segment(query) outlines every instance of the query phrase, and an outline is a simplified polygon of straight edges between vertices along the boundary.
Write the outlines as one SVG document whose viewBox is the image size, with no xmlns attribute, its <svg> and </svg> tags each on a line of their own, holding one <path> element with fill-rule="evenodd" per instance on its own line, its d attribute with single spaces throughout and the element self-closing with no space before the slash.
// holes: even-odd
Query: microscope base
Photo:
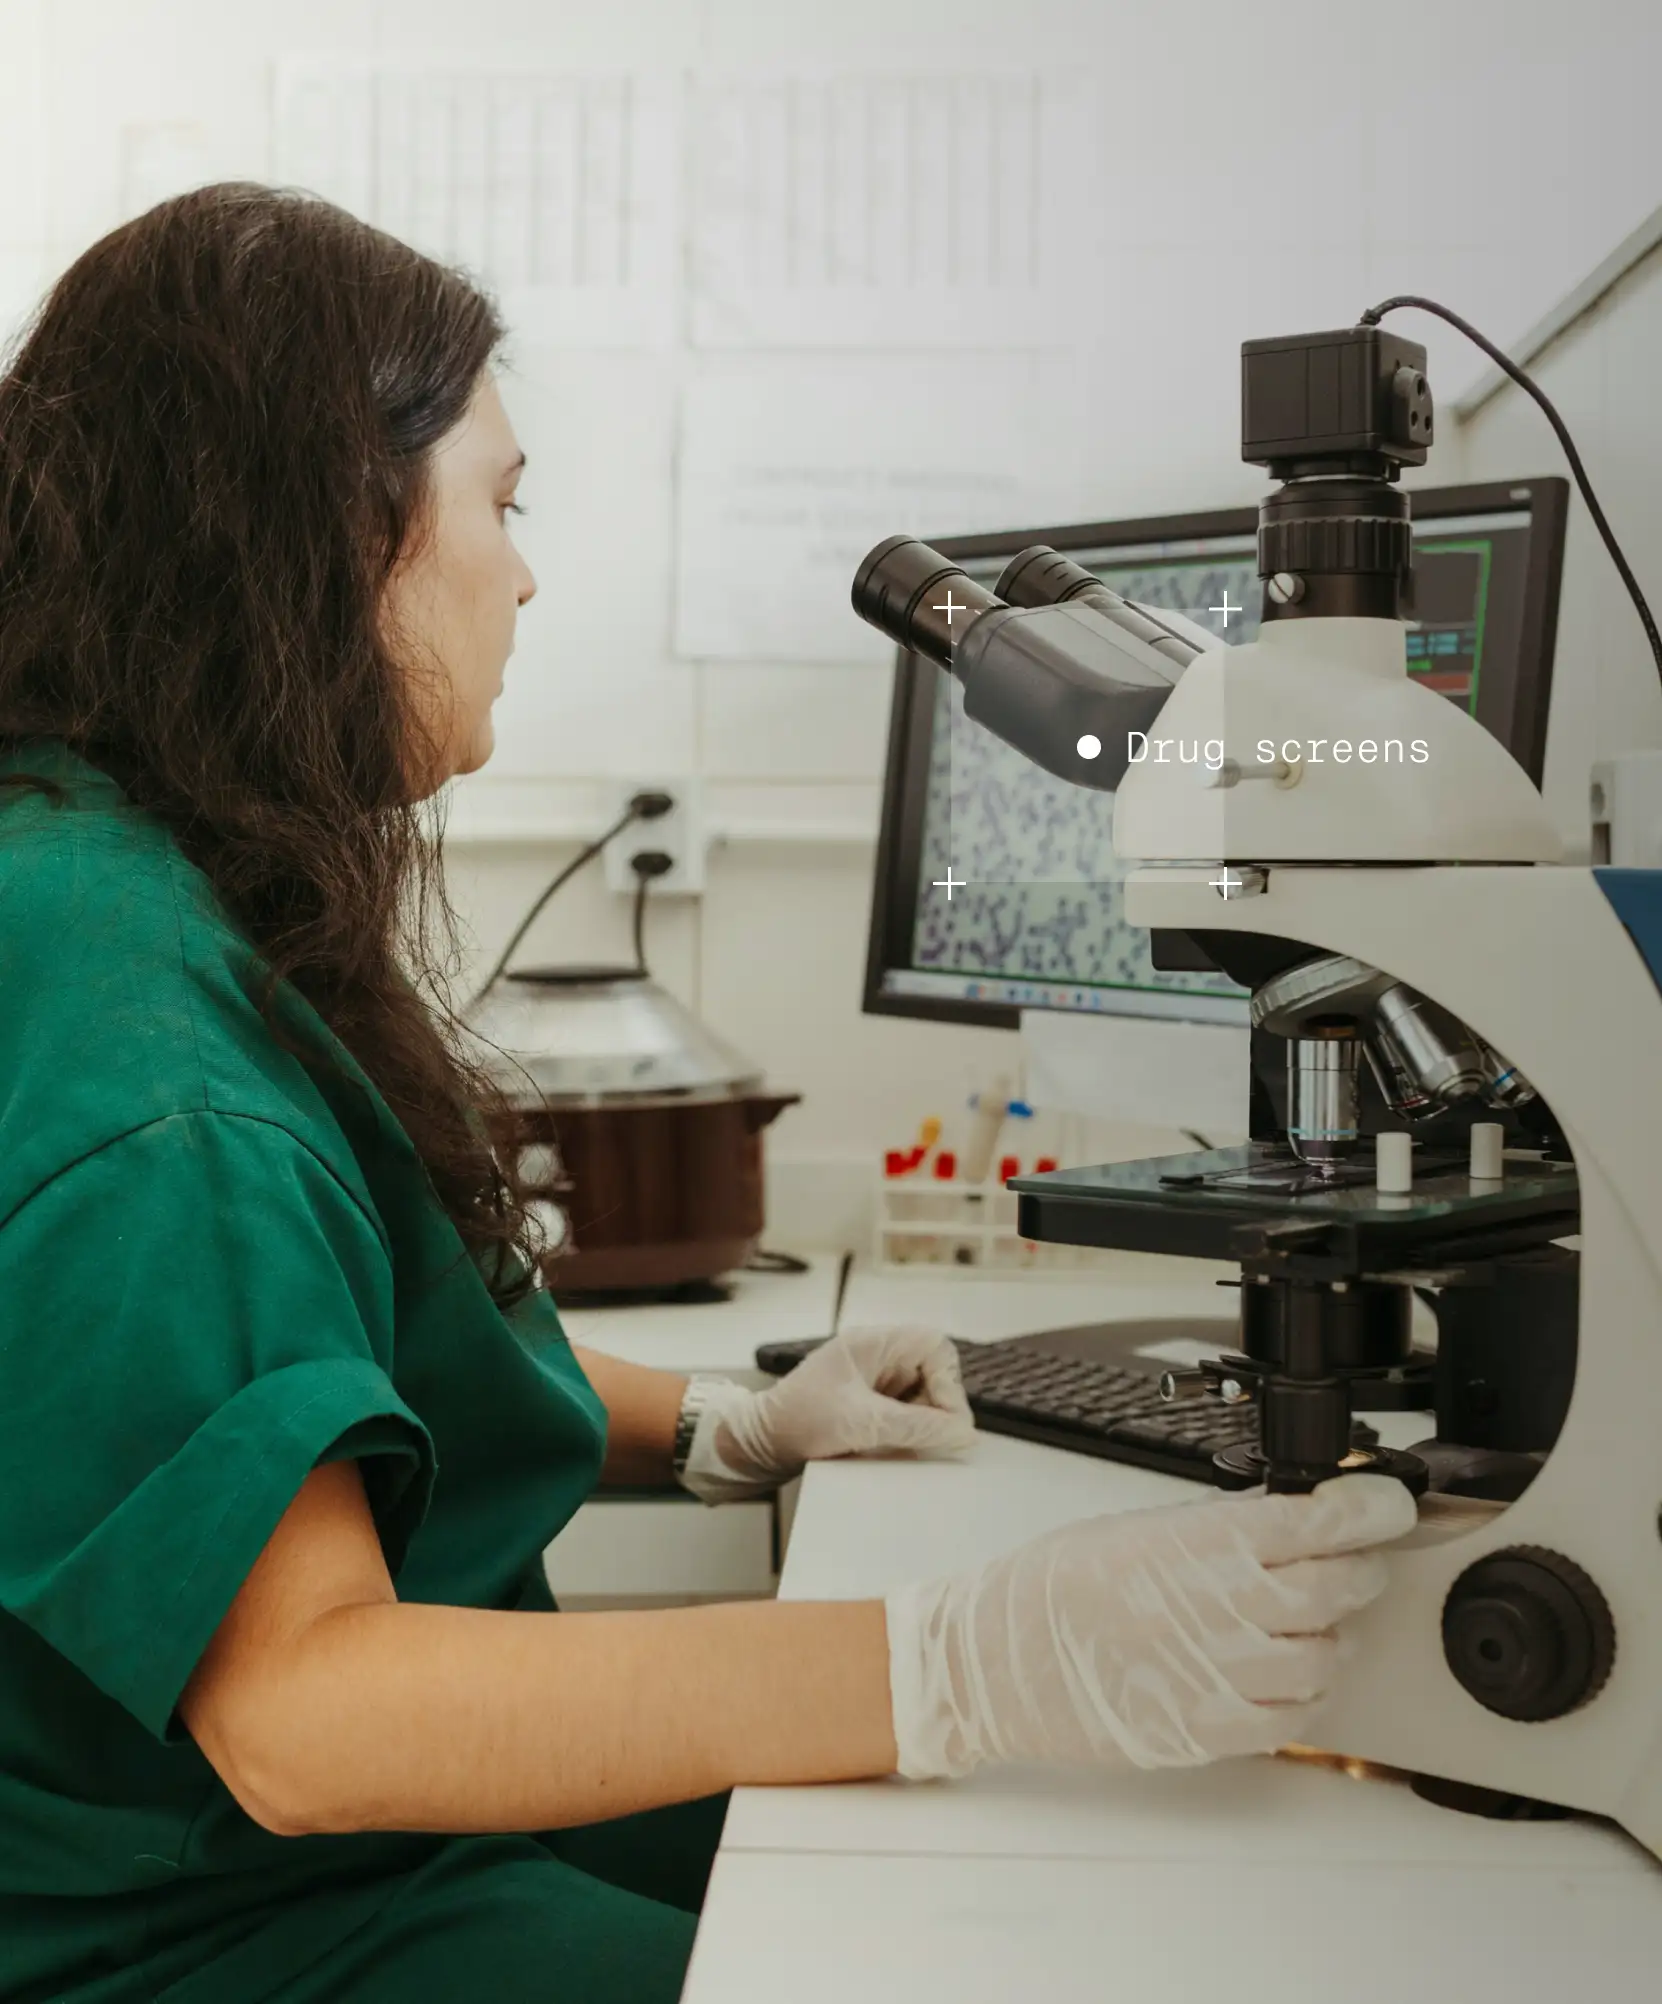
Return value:
<svg viewBox="0 0 1662 2004">
<path fill-rule="evenodd" d="M 1339 1474 L 1384 1474 L 1402 1481 L 1416 1497 L 1426 1493 L 1431 1480 L 1425 1463 L 1416 1455 L 1381 1445 L 1355 1445 L 1340 1467 Z M 1213 1460 L 1222 1477 L 1219 1487 L 1242 1489 L 1264 1486 L 1266 1478 L 1266 1461 L 1261 1449 L 1255 1445 L 1245 1445 L 1221 1451 Z M 1290 1486 L 1284 1482 L 1280 1486 L 1285 1491 Z"/>
</svg>

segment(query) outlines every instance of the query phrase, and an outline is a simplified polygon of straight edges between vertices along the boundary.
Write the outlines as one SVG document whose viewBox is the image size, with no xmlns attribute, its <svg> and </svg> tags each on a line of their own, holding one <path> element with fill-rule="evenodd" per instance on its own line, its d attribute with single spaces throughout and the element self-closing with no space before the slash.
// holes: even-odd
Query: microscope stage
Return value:
<svg viewBox="0 0 1662 2004">
<path fill-rule="evenodd" d="M 1320 1279 L 1387 1268 L 1459 1265 L 1549 1242 L 1579 1229 L 1578 1185 L 1573 1166 L 1538 1159 L 1510 1160 L 1502 1181 L 1472 1180 L 1463 1155 L 1424 1152 L 1411 1195 L 1388 1195 L 1374 1187 L 1372 1158 L 1365 1156 L 1328 1181 L 1279 1146 L 1252 1142 L 1242 1147 L 1061 1170 L 1014 1178 L 1006 1185 L 1019 1199 L 1017 1229 L 1026 1239 L 1293 1267 Z"/>
</svg>

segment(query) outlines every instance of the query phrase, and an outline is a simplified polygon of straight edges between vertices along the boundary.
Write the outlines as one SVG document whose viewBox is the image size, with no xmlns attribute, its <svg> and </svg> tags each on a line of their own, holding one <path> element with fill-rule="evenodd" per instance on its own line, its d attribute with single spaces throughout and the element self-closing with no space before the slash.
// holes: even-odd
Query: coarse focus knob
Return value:
<svg viewBox="0 0 1662 2004">
<path fill-rule="evenodd" d="M 1442 1632 L 1446 1661 L 1461 1685 L 1485 1708 L 1515 1721 L 1540 1722 L 1564 1716 L 1592 1699 L 1605 1684 L 1614 1660 L 1616 1637 L 1609 1606 L 1594 1580 L 1572 1560 L 1542 1547 L 1520 1546 L 1497 1551 L 1474 1563 L 1453 1584 L 1443 1606 Z"/>
</svg>

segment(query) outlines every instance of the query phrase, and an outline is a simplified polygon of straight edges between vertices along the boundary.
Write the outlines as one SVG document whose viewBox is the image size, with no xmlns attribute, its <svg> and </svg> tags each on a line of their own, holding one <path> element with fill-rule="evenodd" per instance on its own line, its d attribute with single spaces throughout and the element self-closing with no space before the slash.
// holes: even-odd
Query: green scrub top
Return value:
<svg viewBox="0 0 1662 2004">
<path fill-rule="evenodd" d="M 73 2004 L 321 2004 L 321 2000 L 634 2000 L 662 2004 L 679 1994 L 700 1886 L 676 1846 L 707 1856 L 720 1818 L 624 1844 L 609 1825 L 585 1864 L 585 1832 L 475 1838 L 420 1835 L 273 1836 L 242 1812 L 178 1720 L 180 1692 L 255 1559 L 311 1468 L 355 1458 L 400 1599 L 499 1609 L 553 1610 L 540 1555 L 598 1480 L 606 1420 L 542 1291 L 504 1316 L 438 1202 L 410 1141 L 366 1077 L 293 990 L 280 1003 L 287 1032 L 331 1049 L 340 1073 L 294 1057 L 261 1020 L 255 954 L 163 826 L 60 744 L 6 748 L 0 772 L 48 774 L 69 790 L 65 802 L 0 784 L 0 2000 L 73 2000 Z M 651 1848 L 670 1861 L 653 1884 Z"/>
</svg>

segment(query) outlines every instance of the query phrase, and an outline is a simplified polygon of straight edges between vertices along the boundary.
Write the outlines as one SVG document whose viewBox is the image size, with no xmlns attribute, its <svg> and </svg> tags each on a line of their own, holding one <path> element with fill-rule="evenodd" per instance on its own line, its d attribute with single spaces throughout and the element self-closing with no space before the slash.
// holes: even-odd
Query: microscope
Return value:
<svg viewBox="0 0 1662 2004">
<path fill-rule="evenodd" d="M 1423 350 L 1366 317 L 1354 327 L 1243 345 L 1242 454 L 1278 483 L 1260 508 L 1261 635 L 1249 646 L 1219 646 L 1173 615 L 1129 603 L 1069 559 L 1042 546 L 1017 555 L 991 592 L 916 539 L 891 537 L 860 565 L 852 597 L 861 617 L 958 677 L 967 714 L 1053 774 L 1113 796 L 1128 919 L 1151 930 L 1157 966 L 1219 969 L 1251 994 L 1251 1134 L 1244 1146 L 1016 1178 L 1023 1237 L 1239 1262 L 1238 1348 L 1165 1380 L 1165 1395 L 1253 1403 L 1259 1439 L 1219 1460 L 1223 1483 L 1299 1493 L 1333 1477 L 1402 1479 L 1421 1499 L 1418 1530 L 1393 1550 L 1389 1592 L 1357 1621 L 1359 1645 L 1321 1719 L 1327 1748 L 1414 1774 L 1425 1793 L 1467 1806 L 1547 1804 L 1610 1816 L 1662 1856 L 1662 1370 L 1662 1179 L 1651 1146 L 1662 1129 L 1662 873 L 1569 867 L 1537 789 L 1500 744 L 1468 714 L 1409 676 L 1404 637 L 1413 591 L 1409 503 L 1399 472 L 1426 461 L 1435 422 Z M 1360 1415 L 1423 1415 L 1424 1440 L 1388 1448 Z M 1435 1312 L 1436 1349 L 1414 1346 L 1415 1303 Z"/>
</svg>

